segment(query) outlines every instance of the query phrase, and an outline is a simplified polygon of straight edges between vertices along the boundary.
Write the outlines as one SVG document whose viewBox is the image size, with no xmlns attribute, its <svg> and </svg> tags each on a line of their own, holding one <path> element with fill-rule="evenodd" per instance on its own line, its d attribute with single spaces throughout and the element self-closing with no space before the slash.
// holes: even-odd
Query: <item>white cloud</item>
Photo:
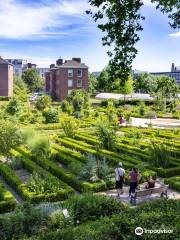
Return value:
<svg viewBox="0 0 180 240">
<path fill-rule="evenodd" d="M 0 38 L 11 38 L 16 39 L 21 38 L 25 38 L 36 35 L 45 35 L 44 33 L 48 34 L 52 34 L 52 28 L 62 26 L 65 24 L 61 17 L 64 16 L 73 16 L 82 17 L 85 11 L 88 7 L 86 1 L 80 0 L 73 1 L 67 0 L 52 2 L 48 4 L 43 4 L 40 6 L 33 6 L 27 5 L 20 3 L 15 0 L 4 0 L 0 2 Z"/>
<path fill-rule="evenodd" d="M 177 32 L 169 34 L 170 37 L 180 37 L 180 31 Z"/>
</svg>

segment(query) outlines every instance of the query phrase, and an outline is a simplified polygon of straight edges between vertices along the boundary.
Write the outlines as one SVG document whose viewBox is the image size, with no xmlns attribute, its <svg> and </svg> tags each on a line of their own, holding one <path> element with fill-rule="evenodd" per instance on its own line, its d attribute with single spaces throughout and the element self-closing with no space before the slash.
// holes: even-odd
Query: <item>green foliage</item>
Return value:
<svg viewBox="0 0 180 240">
<path fill-rule="evenodd" d="M 50 107 L 52 108 L 47 108 L 43 111 L 43 115 L 45 119 L 46 123 L 58 123 L 59 121 L 59 115 L 58 111 L 54 108 Z"/>
<path fill-rule="evenodd" d="M 10 150 L 18 146 L 22 143 L 22 139 L 21 134 L 19 130 L 16 125 L 13 122 L 2 120 L 0 122 L 0 154 L 6 156 L 6 159 L 9 160 L 11 155 Z"/>
<path fill-rule="evenodd" d="M 80 224 L 89 220 L 95 220 L 102 217 L 106 216 L 110 216 L 116 213 L 122 214 L 125 209 L 126 209 L 123 204 L 115 199 L 106 197 L 104 196 L 98 196 L 90 194 L 86 194 L 79 196 L 75 196 L 70 199 L 65 204 L 65 205 L 69 211 L 71 216 L 72 216 L 75 224 L 76 224 L 78 220 Z"/>
<path fill-rule="evenodd" d="M 67 137 L 71 137 L 74 138 L 75 134 L 78 129 L 78 125 L 79 125 L 77 120 L 71 117 L 65 117 L 67 118 L 63 118 L 61 121 L 61 126 L 64 132 Z"/>
<path fill-rule="evenodd" d="M 111 90 L 111 84 L 109 74 L 107 70 L 108 69 L 104 69 L 100 74 L 100 75 L 97 79 L 97 89 L 98 91 L 107 92 Z"/>
<path fill-rule="evenodd" d="M 39 74 L 37 70 L 38 69 L 27 69 L 27 70 L 23 72 L 22 77 L 23 80 L 26 84 L 28 88 L 31 92 L 39 91 L 43 89 L 43 85 L 44 83 Z"/>
<path fill-rule="evenodd" d="M 138 74 L 135 78 L 134 84 L 135 88 L 136 93 L 137 92 L 146 93 L 150 94 L 154 92 L 157 86 L 156 77 L 147 73 L 140 73 L 142 74 Z"/>
<path fill-rule="evenodd" d="M 47 176 L 42 173 L 41 174 L 34 172 L 36 173 L 33 173 L 28 181 L 27 186 L 29 190 L 29 191 L 34 192 L 37 194 L 51 193 L 55 193 L 62 188 L 62 187 L 59 181 L 58 181 L 54 178 L 47 178 Z"/>
<path fill-rule="evenodd" d="M 68 112 L 70 107 L 70 105 L 68 101 L 67 100 L 63 100 L 65 101 L 62 101 L 61 106 L 62 112 Z"/>
<path fill-rule="evenodd" d="M 72 104 L 74 112 L 80 113 L 84 108 L 87 109 L 89 105 L 89 98 L 88 94 L 85 90 L 79 89 L 81 90 L 72 90 L 72 91 L 69 97 L 69 100 Z"/>
<path fill-rule="evenodd" d="M 101 146 L 106 149 L 108 150 L 112 150 L 114 147 L 116 140 L 116 134 L 115 127 L 114 129 L 108 121 L 104 121 L 104 122 L 99 121 L 97 124 L 97 135 L 99 139 L 101 142 Z"/>
<path fill-rule="evenodd" d="M 89 93 L 94 94 L 96 93 L 97 89 L 97 79 L 92 73 L 88 73 L 88 77 L 89 87 Z"/>
<path fill-rule="evenodd" d="M 21 110 L 21 103 L 18 99 L 13 97 L 9 102 L 6 108 L 6 112 L 11 115 L 13 115 L 18 114 Z"/>
<path fill-rule="evenodd" d="M 133 2 L 130 0 L 126 1 L 108 0 L 88 0 L 92 8 L 85 13 L 90 14 L 95 22 L 98 22 L 98 27 L 104 34 L 102 38 L 102 43 L 104 46 L 108 46 L 110 50 L 107 53 L 110 58 L 111 58 L 109 63 L 110 69 L 110 75 L 112 79 L 120 79 L 122 85 L 128 78 L 128 76 L 131 71 L 131 65 L 137 54 L 136 44 L 140 39 L 139 32 L 143 30 L 142 24 L 142 20 L 145 19 L 141 14 L 141 10 L 144 4 L 143 1 L 135 0 Z M 176 1 L 154 0 L 151 1 L 155 3 L 157 9 L 160 9 L 163 13 L 167 12 L 169 17 L 174 21 L 171 26 L 178 29 L 180 25 L 179 18 L 179 1 L 175 0 Z"/>
<path fill-rule="evenodd" d="M 156 167 L 158 167 L 167 168 L 170 164 L 170 155 L 171 155 L 166 144 L 164 143 L 162 143 L 160 144 L 154 141 L 151 142 L 150 150 L 149 148 L 151 157 L 150 160 L 150 164 L 151 164 Z"/>
<path fill-rule="evenodd" d="M 51 98 L 49 96 L 45 95 L 43 96 L 42 96 L 38 98 L 37 99 L 35 103 L 36 108 L 41 111 L 45 109 L 46 108 L 50 107 L 51 103 Z"/>
</svg>

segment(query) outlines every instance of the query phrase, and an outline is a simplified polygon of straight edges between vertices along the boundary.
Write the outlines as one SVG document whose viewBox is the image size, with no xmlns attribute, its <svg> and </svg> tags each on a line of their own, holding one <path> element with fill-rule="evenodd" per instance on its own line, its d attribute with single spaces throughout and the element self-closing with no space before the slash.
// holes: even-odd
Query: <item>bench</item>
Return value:
<svg viewBox="0 0 180 240">
<path fill-rule="evenodd" d="M 168 186 L 170 185 L 163 185 L 163 186 L 146 189 L 138 190 L 137 189 L 135 193 L 131 193 L 130 198 L 130 203 L 134 205 L 136 205 L 136 201 L 137 197 L 139 197 L 148 196 L 153 194 L 160 193 L 160 197 L 164 197 L 168 198 L 167 194 Z"/>
</svg>

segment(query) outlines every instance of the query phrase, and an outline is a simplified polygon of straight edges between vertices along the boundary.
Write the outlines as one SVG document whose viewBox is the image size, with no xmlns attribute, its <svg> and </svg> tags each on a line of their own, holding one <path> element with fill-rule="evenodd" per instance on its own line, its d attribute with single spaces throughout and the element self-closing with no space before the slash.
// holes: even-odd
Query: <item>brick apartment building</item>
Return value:
<svg viewBox="0 0 180 240">
<path fill-rule="evenodd" d="M 13 64 L 10 63 L 5 60 L 1 57 L 0 58 L 0 96 L 6 96 L 11 97 L 13 94 Z"/>
<path fill-rule="evenodd" d="M 58 59 L 56 62 L 56 66 L 53 64 L 51 64 L 50 69 L 50 71 L 45 74 L 46 87 L 46 91 L 50 93 L 56 100 L 61 101 L 65 99 L 70 93 L 73 89 L 83 89 L 87 91 L 88 89 L 88 67 L 83 63 L 81 63 L 81 59 L 79 58 L 72 58 L 72 60 L 66 60 L 64 63 L 62 59 Z"/>
</svg>

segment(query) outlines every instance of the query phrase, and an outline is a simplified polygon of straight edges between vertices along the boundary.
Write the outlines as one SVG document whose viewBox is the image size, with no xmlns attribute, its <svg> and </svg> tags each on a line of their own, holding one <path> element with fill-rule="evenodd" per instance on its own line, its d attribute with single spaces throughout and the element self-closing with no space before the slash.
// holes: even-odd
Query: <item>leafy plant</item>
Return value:
<svg viewBox="0 0 180 240">
<path fill-rule="evenodd" d="M 78 124 L 79 125 L 77 120 L 71 117 L 67 117 L 61 120 L 61 125 L 64 132 L 67 137 L 71 137 L 74 138 L 75 136 L 75 134 L 78 128 Z"/>
<path fill-rule="evenodd" d="M 171 155 L 166 144 L 164 143 L 159 144 L 158 142 L 152 141 L 151 140 L 151 145 L 149 149 L 151 158 L 149 160 L 151 165 L 155 166 L 153 167 L 158 167 L 167 168 L 170 164 L 170 157 Z"/>
<path fill-rule="evenodd" d="M 46 123 L 58 123 L 59 121 L 59 115 L 57 110 L 53 108 L 48 108 L 43 111 L 43 115 L 45 119 Z"/>
<path fill-rule="evenodd" d="M 43 96 L 42 96 L 38 98 L 37 99 L 35 103 L 35 107 L 39 110 L 41 111 L 45 109 L 46 108 L 50 107 L 51 102 L 51 98 L 49 96 L 45 95 Z"/>
</svg>

